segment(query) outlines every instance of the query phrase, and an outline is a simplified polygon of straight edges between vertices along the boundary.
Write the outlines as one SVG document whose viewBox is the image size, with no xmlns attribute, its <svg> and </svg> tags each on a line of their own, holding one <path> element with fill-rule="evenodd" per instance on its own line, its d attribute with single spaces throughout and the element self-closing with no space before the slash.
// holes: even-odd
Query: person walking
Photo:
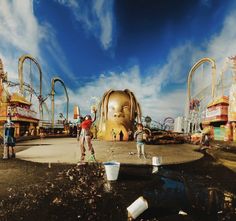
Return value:
<svg viewBox="0 0 236 221">
<path fill-rule="evenodd" d="M 140 123 L 138 123 L 137 126 L 137 130 L 134 134 L 134 139 L 136 140 L 136 144 L 138 156 L 138 158 L 141 158 L 141 154 L 142 154 L 144 159 L 146 159 L 145 148 L 145 144 L 146 136 L 147 136 L 144 130 L 143 129 L 143 125 Z"/>
<path fill-rule="evenodd" d="M 95 158 L 94 153 L 95 155 L 94 149 L 91 142 L 92 138 L 92 132 L 90 130 L 93 123 L 96 119 L 96 111 L 94 111 L 95 116 L 93 120 L 90 115 L 86 115 L 83 122 L 80 124 L 81 130 L 80 137 L 80 141 L 81 157 L 81 161 L 84 161 L 85 157 L 86 153 L 85 155 L 86 150 L 85 147 L 85 142 L 87 145 L 88 149 L 91 153 L 90 159 L 88 160 L 96 161 Z"/>
</svg>

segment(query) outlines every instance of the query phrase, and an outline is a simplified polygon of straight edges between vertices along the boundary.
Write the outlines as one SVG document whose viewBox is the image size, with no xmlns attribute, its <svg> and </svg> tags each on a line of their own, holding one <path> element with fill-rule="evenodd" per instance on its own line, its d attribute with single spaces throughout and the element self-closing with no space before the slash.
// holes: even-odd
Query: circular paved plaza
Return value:
<svg viewBox="0 0 236 221">
<path fill-rule="evenodd" d="M 114 160 L 122 163 L 133 164 L 147 164 L 152 165 L 152 156 L 157 156 L 162 157 L 162 164 L 175 164 L 193 161 L 199 159 L 204 155 L 200 153 L 193 150 L 198 147 L 193 145 L 188 144 L 164 145 L 145 145 L 145 150 L 147 154 L 147 159 L 139 159 L 137 155 L 136 146 L 135 142 L 111 142 L 105 141 L 93 140 L 93 145 L 95 150 L 96 160 L 99 162 L 103 162 L 110 161 Z M 17 152 L 16 157 L 24 160 L 36 162 L 47 163 L 67 163 L 74 164 L 79 162 L 80 158 L 80 150 L 78 141 L 74 138 L 46 138 L 41 140 L 37 139 L 38 140 L 25 141 L 17 144 L 16 149 Z M 87 161 L 90 155 L 90 154 L 87 150 L 85 162 Z"/>
</svg>

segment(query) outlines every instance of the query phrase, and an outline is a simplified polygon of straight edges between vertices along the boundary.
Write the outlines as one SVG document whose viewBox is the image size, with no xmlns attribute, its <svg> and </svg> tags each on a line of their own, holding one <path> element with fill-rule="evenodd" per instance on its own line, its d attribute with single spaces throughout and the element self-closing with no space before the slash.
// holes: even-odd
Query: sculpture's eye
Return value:
<svg viewBox="0 0 236 221">
<path fill-rule="evenodd" d="M 129 106 L 123 106 L 123 110 L 129 110 Z"/>
<path fill-rule="evenodd" d="M 109 109 L 110 111 L 114 111 L 115 110 L 114 106 L 110 106 Z"/>
</svg>

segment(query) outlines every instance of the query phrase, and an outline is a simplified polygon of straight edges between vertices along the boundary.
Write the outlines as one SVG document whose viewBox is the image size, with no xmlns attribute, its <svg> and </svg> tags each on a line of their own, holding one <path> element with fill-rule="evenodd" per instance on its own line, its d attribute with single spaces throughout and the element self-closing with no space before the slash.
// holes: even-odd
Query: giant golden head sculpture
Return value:
<svg viewBox="0 0 236 221">
<path fill-rule="evenodd" d="M 100 105 L 99 129 L 98 134 L 98 138 L 106 140 L 110 140 L 114 139 L 113 135 L 116 134 L 116 139 L 119 139 L 119 135 L 122 130 L 123 136 L 124 134 L 123 140 L 128 140 L 128 132 L 134 130 L 134 124 L 136 119 L 137 122 L 141 122 L 141 111 L 140 106 L 135 97 L 133 93 L 130 90 L 126 89 L 124 91 L 120 90 L 110 90 L 104 93 Z"/>
</svg>

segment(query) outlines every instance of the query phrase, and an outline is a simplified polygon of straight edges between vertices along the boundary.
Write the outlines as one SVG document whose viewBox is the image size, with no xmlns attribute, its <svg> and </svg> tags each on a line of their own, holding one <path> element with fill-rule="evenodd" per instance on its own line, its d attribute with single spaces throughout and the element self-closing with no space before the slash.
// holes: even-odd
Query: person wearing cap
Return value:
<svg viewBox="0 0 236 221">
<path fill-rule="evenodd" d="M 86 150 L 85 147 L 85 143 L 87 144 L 88 148 L 88 149 L 91 153 L 91 160 L 95 161 L 95 158 L 94 153 L 95 155 L 94 149 L 91 142 L 92 138 L 92 132 L 90 130 L 93 123 L 96 119 L 96 109 L 94 112 L 95 116 L 93 120 L 90 115 L 86 115 L 84 119 L 80 125 L 81 129 L 80 136 L 80 141 L 81 157 L 81 161 L 84 161 L 85 157 L 86 153 L 85 155 Z"/>
</svg>

